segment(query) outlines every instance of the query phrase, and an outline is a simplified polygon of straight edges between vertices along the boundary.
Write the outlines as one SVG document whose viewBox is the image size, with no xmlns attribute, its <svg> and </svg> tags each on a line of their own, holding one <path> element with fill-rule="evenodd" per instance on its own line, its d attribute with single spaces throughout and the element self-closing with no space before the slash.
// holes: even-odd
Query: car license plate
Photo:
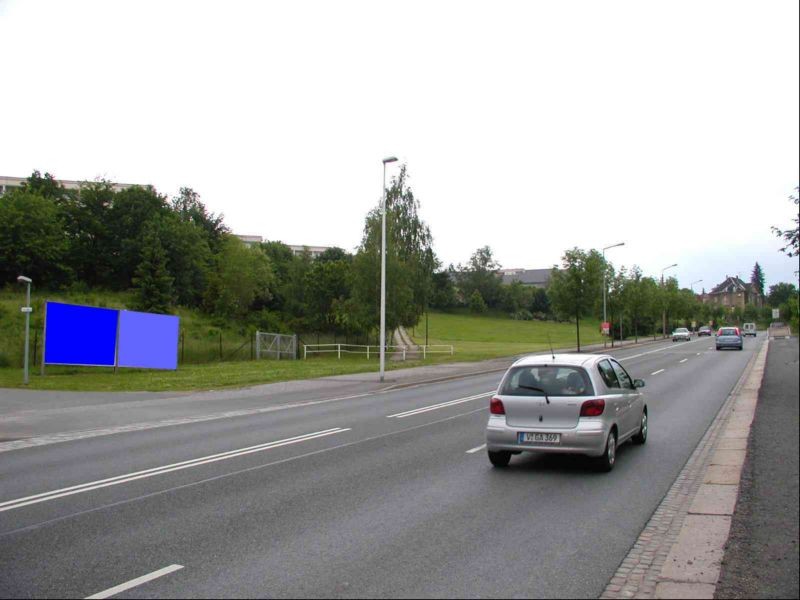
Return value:
<svg viewBox="0 0 800 600">
<path fill-rule="evenodd" d="M 519 443 L 539 443 L 556 444 L 560 443 L 560 434 L 552 433 L 544 433 L 520 432 L 518 435 L 518 439 Z"/>
</svg>

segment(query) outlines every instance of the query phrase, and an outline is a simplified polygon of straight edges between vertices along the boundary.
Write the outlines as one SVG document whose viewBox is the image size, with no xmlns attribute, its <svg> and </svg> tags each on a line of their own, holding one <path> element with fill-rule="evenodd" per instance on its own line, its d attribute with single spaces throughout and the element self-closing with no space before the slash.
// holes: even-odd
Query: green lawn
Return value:
<svg viewBox="0 0 800 600">
<path fill-rule="evenodd" d="M 334 357 L 316 357 L 308 360 L 272 360 L 228 362 L 181 366 L 177 371 L 161 371 L 137 369 L 121 369 L 115 374 L 112 369 L 80 367 L 48 366 L 44 377 L 40 376 L 38 369 L 31 373 L 28 389 L 47 390 L 98 391 L 167 391 L 204 390 L 239 387 L 276 382 L 364 372 L 375 372 L 377 377 L 378 361 L 374 356 L 369 362 L 364 358 L 349 357 L 338 360 Z M 0 387 L 24 388 L 22 368 L 1 368 L 0 373 Z M 422 361 L 401 363 L 386 361 L 386 370 L 420 365 Z"/>
<path fill-rule="evenodd" d="M 223 362 L 214 359 L 218 331 L 207 317 L 188 312 L 182 315 L 182 325 L 188 329 L 188 335 L 209 338 L 209 362 L 202 364 L 181 364 L 176 372 L 133 369 L 121 369 L 115 374 L 112 369 L 71 367 L 48 367 L 46 377 L 40 377 L 38 368 L 31 368 L 30 389 L 88 391 L 175 391 L 229 388 L 283 381 L 365 372 L 378 372 L 377 355 L 368 360 L 363 356 L 349 355 L 340 360 L 331 355 L 316 356 L 307 360 L 275 360 Z M 428 357 L 424 364 L 458 361 L 474 361 L 546 350 L 549 346 L 548 336 L 554 348 L 575 346 L 575 324 L 535 321 L 514 321 L 503 315 L 478 316 L 467 313 L 430 313 L 429 317 L 429 343 L 454 345 L 454 356 L 439 354 Z M 11 311 L 19 299 L 15 295 L 0 295 L 0 309 L 5 309 L 5 314 L 0 314 L 0 329 L 12 334 L 13 345 L 6 338 L 7 352 L 21 345 L 19 315 Z M 13 364 L 0 365 L 0 387 L 22 387 L 22 369 L 14 365 L 22 356 L 13 355 Z M 126 297 L 120 294 L 81 298 L 70 297 L 69 301 L 95 305 L 124 306 Z M 585 345 L 602 341 L 596 320 L 581 323 L 581 342 Z M 422 365 L 422 360 L 403 362 L 387 361 L 386 368 L 390 370 Z M 411 332 L 417 343 L 425 343 L 424 317 L 418 327 Z M 235 337 L 235 329 L 223 330 L 223 336 Z M 240 358 L 247 358 L 246 349 Z"/>
<path fill-rule="evenodd" d="M 465 313 L 445 313 L 431 312 L 429 316 L 428 331 L 429 344 L 445 344 L 454 346 L 457 360 L 478 360 L 546 350 L 551 342 L 554 348 L 575 346 L 576 341 L 576 328 L 574 323 L 559 323 L 547 321 L 515 321 L 504 315 L 478 316 Z M 599 322 L 595 320 L 586 320 L 581 322 L 581 344 L 585 345 L 602 342 L 603 339 L 599 332 Z M 425 316 L 411 334 L 417 344 L 425 344 Z"/>
</svg>

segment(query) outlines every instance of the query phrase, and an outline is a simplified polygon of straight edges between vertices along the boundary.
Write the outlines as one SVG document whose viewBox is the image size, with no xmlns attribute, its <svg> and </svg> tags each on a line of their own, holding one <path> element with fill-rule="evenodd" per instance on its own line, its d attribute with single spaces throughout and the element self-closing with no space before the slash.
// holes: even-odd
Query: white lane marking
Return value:
<svg viewBox="0 0 800 600">
<path fill-rule="evenodd" d="M 2 533 L 0 537 L 5 537 L 10 535 L 39 529 L 44 526 L 115 507 L 122 506 L 135 502 L 223 480 L 232 477 L 280 465 L 342 449 L 352 447 L 387 437 L 391 437 L 473 415 L 485 412 L 486 407 L 476 409 L 439 419 L 435 421 L 412 426 L 399 430 L 333 446 L 282 459 L 225 473 L 200 480 L 128 498 L 118 501 L 75 512 Z"/>
<path fill-rule="evenodd" d="M 683 363 L 688 361 L 688 358 L 686 358 L 680 361 L 679 362 L 679 363 Z"/>
<path fill-rule="evenodd" d="M 714 348 L 712 347 L 708 347 L 708 350 L 712 350 Z"/>
<path fill-rule="evenodd" d="M 447 407 L 479 399 L 484 398 L 495 393 L 495 390 L 463 398 L 453 400 L 429 406 L 419 408 L 390 415 L 387 415 L 387 418 L 404 418 Z"/>
<path fill-rule="evenodd" d="M 665 369 L 661 369 L 656 371 L 652 373 L 650 374 L 652 375 L 656 375 L 665 371 Z"/>
<path fill-rule="evenodd" d="M 350 431 L 350 429 L 335 428 L 318 432 L 217 454 L 118 476 L 21 498 L 0 503 L 0 513 L 25 506 L 85 492 L 164 474 L 263 451 Z"/>
<path fill-rule="evenodd" d="M 698 356 L 699 356 L 702 354 L 699 352 L 695 354 Z"/>
<path fill-rule="evenodd" d="M 100 599 L 104 599 L 120 593 L 176 571 L 182 569 L 182 565 L 173 564 L 169 566 L 132 580 L 92 595 L 88 596 L 86 600 Z"/>
<path fill-rule="evenodd" d="M 483 444 L 479 446 L 466 451 L 466 453 L 470 454 L 475 453 L 482 450 L 486 448 L 486 444 Z"/>
<path fill-rule="evenodd" d="M 632 356 L 615 358 L 619 361 L 635 359 L 646 355 L 663 351 L 667 349 L 673 349 L 676 347 L 673 345 L 667 345 L 658 349 L 638 354 Z M 688 343 L 693 343 L 692 341 Z"/>
</svg>

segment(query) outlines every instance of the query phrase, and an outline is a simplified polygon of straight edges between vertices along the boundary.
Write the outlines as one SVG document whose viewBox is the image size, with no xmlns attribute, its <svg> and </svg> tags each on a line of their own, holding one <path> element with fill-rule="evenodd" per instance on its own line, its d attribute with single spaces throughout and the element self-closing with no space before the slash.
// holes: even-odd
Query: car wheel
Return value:
<svg viewBox="0 0 800 600">
<path fill-rule="evenodd" d="M 616 461 L 617 441 L 616 431 L 612 430 L 609 434 L 606 444 L 604 454 L 597 459 L 597 466 L 600 471 L 607 472 L 611 471 L 614 467 Z"/>
<path fill-rule="evenodd" d="M 488 456 L 491 463 L 494 467 L 501 468 L 507 467 L 510 461 L 511 457 L 511 452 L 505 451 L 488 451 Z"/>
<path fill-rule="evenodd" d="M 639 432 L 631 438 L 634 444 L 642 445 L 646 443 L 648 431 L 648 415 L 645 409 L 642 416 Z"/>
</svg>

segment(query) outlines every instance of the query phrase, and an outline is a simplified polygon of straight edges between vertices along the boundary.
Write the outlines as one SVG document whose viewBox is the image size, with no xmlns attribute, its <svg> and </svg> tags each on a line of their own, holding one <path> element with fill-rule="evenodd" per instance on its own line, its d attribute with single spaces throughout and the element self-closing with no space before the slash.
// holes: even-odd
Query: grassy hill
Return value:
<svg viewBox="0 0 800 600">
<path fill-rule="evenodd" d="M 214 389 L 377 370 L 377 352 L 368 361 L 364 355 L 346 355 L 339 361 L 335 354 L 315 355 L 308 360 L 288 361 L 250 361 L 250 332 L 239 325 L 221 323 L 197 311 L 178 309 L 181 320 L 182 341 L 179 353 L 182 357 L 177 371 L 159 371 L 123 368 L 116 374 L 109 368 L 47 367 L 47 377 L 41 378 L 33 368 L 30 389 L 117 391 L 146 390 L 150 391 Z M 474 315 L 465 311 L 450 313 L 431 312 L 429 316 L 429 343 L 454 345 L 454 356 L 440 354 L 428 357 L 424 363 L 480 360 L 546 350 L 549 346 L 548 337 L 555 348 L 575 346 L 575 324 L 534 321 L 513 321 L 504 314 Z M 24 302 L 24 293 L 15 287 L 0 291 L 0 387 L 21 387 L 21 372 L 24 338 L 24 315 L 18 311 Z M 31 345 L 37 344 L 36 362 L 40 361 L 44 299 L 111 308 L 128 308 L 131 301 L 130 294 L 105 292 L 82 293 L 38 294 L 31 299 L 33 307 Z M 581 323 L 581 343 L 588 344 L 601 341 L 596 320 Z M 387 361 L 388 370 L 423 365 L 422 359 L 408 362 Z M 425 317 L 411 333 L 417 343 L 425 342 Z M 308 343 L 316 343 L 315 336 L 309 336 Z M 222 337 L 222 352 L 220 356 L 220 333 Z"/>
<path fill-rule="evenodd" d="M 456 346 L 456 360 L 477 360 L 547 350 L 551 341 L 554 348 L 574 346 L 576 341 L 576 328 L 574 323 L 558 323 L 550 321 L 515 321 L 504 314 L 476 315 L 463 311 L 444 313 L 431 311 L 428 320 L 428 344 L 444 344 Z M 599 331 L 599 322 L 595 320 L 583 320 L 580 327 L 581 344 L 586 345 L 603 341 Z M 417 344 L 425 344 L 425 316 L 410 333 Z"/>
</svg>

